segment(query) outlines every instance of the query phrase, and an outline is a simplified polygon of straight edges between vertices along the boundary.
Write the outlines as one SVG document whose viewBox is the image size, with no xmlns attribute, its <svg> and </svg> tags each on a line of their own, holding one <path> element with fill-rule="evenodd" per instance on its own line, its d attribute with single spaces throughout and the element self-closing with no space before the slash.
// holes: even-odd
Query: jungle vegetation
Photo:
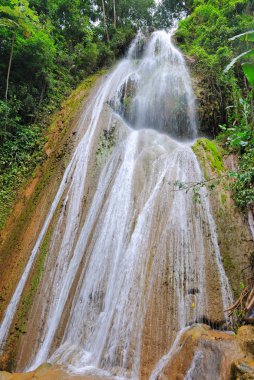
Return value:
<svg viewBox="0 0 254 380">
<path fill-rule="evenodd" d="M 251 80 L 254 58 L 253 53 L 254 44 L 251 32 L 254 28 L 254 0 L 162 0 L 158 3 L 153 0 L 0 0 L 0 207 L 0 216 L 2 205 L 11 205 L 15 197 L 15 192 L 33 172 L 34 168 L 46 157 L 43 148 L 45 141 L 45 131 L 49 123 L 50 116 L 61 102 L 82 79 L 101 68 L 110 66 L 115 60 L 123 55 L 137 30 L 144 27 L 166 28 L 172 25 L 172 19 L 186 17 L 180 21 L 175 40 L 191 63 L 191 68 L 201 79 L 204 93 L 203 106 L 208 119 L 202 121 L 210 131 L 212 136 L 217 136 L 228 152 L 236 153 L 239 157 L 239 169 L 235 175 L 234 188 L 235 199 L 238 205 L 244 209 L 253 206 L 254 192 L 254 127 L 253 84 Z M 250 53 L 239 58 L 226 73 L 226 68 L 233 59 L 246 51 Z M 4 225 L 5 216 L 1 216 L 0 227 Z"/>
<path fill-rule="evenodd" d="M 221 143 L 228 153 L 236 153 L 239 158 L 239 168 L 233 175 L 235 179 L 233 186 L 234 197 L 238 206 L 245 210 L 254 205 L 254 83 L 253 79 L 254 73 L 254 0 L 193 0 L 189 16 L 180 22 L 176 37 L 181 48 L 185 54 L 193 59 L 193 71 L 202 78 L 204 96 L 203 105 L 206 112 L 206 119 L 202 122 L 207 125 L 210 131 Z"/>
</svg>

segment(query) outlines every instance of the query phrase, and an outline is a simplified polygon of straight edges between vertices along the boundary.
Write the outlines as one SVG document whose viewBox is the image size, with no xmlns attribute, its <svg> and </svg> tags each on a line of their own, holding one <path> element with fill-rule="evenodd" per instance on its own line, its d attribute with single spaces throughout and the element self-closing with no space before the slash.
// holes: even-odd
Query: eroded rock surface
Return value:
<svg viewBox="0 0 254 380">
<path fill-rule="evenodd" d="M 197 157 L 202 168 L 208 189 L 211 184 L 215 184 L 215 188 L 210 193 L 210 203 L 213 215 L 216 223 L 218 239 L 224 267 L 235 297 L 238 297 L 241 291 L 241 283 L 246 284 L 246 280 L 249 275 L 247 268 L 249 267 L 249 259 L 251 254 L 254 250 L 254 245 L 250 229 L 247 218 L 236 206 L 232 198 L 232 194 L 230 190 L 231 186 L 231 180 L 225 175 L 230 171 L 237 171 L 237 157 L 232 154 L 227 156 L 222 148 L 214 141 L 211 141 L 205 138 L 201 138 L 195 142 L 193 149 Z M 210 180 L 215 178 L 215 182 Z M 211 276 L 213 275 L 211 270 Z"/>
<path fill-rule="evenodd" d="M 42 365 L 36 370 L 31 372 L 25 373 L 17 373 L 13 374 L 6 372 L 0 372 L 0 380 L 102 380 L 102 377 L 90 376 L 82 376 L 69 374 L 60 368 L 52 366 L 47 363 Z M 111 379 L 108 376 L 107 378 L 109 380 Z"/>
<path fill-rule="evenodd" d="M 236 335 L 231 332 L 225 332 L 213 330 L 207 325 L 194 325 L 186 329 L 178 336 L 176 343 L 168 356 L 166 355 L 161 359 L 153 371 L 150 380 L 247 380 L 254 379 L 254 326 L 245 326 L 241 327 Z M 102 380 L 102 377 L 92 376 L 72 375 L 65 372 L 59 367 L 55 367 L 48 364 L 44 364 L 35 371 L 28 373 L 22 373 L 11 374 L 7 372 L 0 372 L 0 380 L 63 380 L 79 379 L 82 380 Z"/>
<path fill-rule="evenodd" d="M 253 379 L 254 373 L 252 350 L 254 339 L 254 329 L 250 326 L 242 327 L 236 336 L 231 332 L 224 332 L 213 330 L 206 325 L 194 325 L 183 333 L 180 337 L 177 345 L 175 346 L 171 356 L 160 371 L 154 372 L 154 378 L 162 380 L 164 379 L 177 380 L 213 380 L 217 379 L 224 380 Z"/>
</svg>

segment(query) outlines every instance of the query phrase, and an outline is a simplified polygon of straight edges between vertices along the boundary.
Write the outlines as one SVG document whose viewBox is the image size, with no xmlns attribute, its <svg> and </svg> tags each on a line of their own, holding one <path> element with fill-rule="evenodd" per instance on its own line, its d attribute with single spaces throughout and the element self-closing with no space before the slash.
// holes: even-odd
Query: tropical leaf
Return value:
<svg viewBox="0 0 254 380">
<path fill-rule="evenodd" d="M 17 28 L 19 27 L 18 23 L 11 19 L 5 18 L 0 18 L 0 26 L 2 26 L 12 28 Z"/>
<path fill-rule="evenodd" d="M 238 60 L 242 58 L 242 57 L 249 58 L 254 56 L 254 50 L 253 48 L 249 50 L 242 53 L 233 59 L 228 65 L 225 69 L 224 72 L 226 72 L 230 70 Z M 254 30 L 249 31 L 244 33 L 242 33 L 231 38 L 228 40 L 232 41 L 239 38 L 246 41 L 247 42 L 254 42 Z"/>
<path fill-rule="evenodd" d="M 254 64 L 252 63 L 243 63 L 242 66 L 244 73 L 249 82 L 251 86 L 254 86 Z"/>
<path fill-rule="evenodd" d="M 233 59 L 225 69 L 224 72 L 226 72 L 230 70 L 238 60 L 245 56 L 248 57 L 252 56 L 253 54 L 254 56 L 254 49 L 251 49 L 251 50 L 244 52 Z"/>
<path fill-rule="evenodd" d="M 254 30 L 252 30 L 247 32 L 246 32 L 235 36 L 229 39 L 229 41 L 232 41 L 239 38 L 244 40 L 247 41 L 254 42 Z"/>
<path fill-rule="evenodd" d="M 254 57 L 254 49 L 250 50 L 248 53 L 247 51 L 246 58 L 249 58 Z"/>
</svg>

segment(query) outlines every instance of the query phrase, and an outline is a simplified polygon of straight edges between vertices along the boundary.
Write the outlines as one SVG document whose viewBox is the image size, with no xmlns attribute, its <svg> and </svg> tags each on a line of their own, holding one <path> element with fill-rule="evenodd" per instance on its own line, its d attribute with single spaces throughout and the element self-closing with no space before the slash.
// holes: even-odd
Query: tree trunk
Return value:
<svg viewBox="0 0 254 380">
<path fill-rule="evenodd" d="M 38 109 L 38 111 L 35 117 L 34 116 L 34 121 L 37 122 L 38 122 L 40 115 L 40 110 L 44 97 L 44 96 L 46 89 L 47 85 L 45 79 L 43 79 L 42 87 L 39 101 L 37 109 Z"/>
<path fill-rule="evenodd" d="M 106 14 L 105 9 L 105 5 L 104 0 L 102 0 L 102 7 L 103 11 L 104 23 L 105 29 L 107 40 L 108 44 L 109 42 L 109 37 L 107 25 Z"/>
<path fill-rule="evenodd" d="M 6 81 L 5 99 L 6 108 L 5 119 L 5 132 L 6 130 L 7 123 L 8 117 L 8 112 L 7 108 L 8 102 L 8 95 L 9 85 L 10 73 L 12 62 L 14 46 L 15 38 L 15 33 L 13 33 L 11 44 L 11 49 L 8 66 Z"/>
<path fill-rule="evenodd" d="M 6 82 L 6 83 L 5 100 L 7 106 L 8 98 L 9 82 L 11 66 L 12 64 L 13 52 L 15 39 L 15 35 L 14 33 L 12 37 L 11 50 L 9 60 L 7 75 Z"/>
<path fill-rule="evenodd" d="M 115 0 L 113 0 L 113 18 L 114 18 L 113 22 L 115 29 L 116 27 L 116 4 Z"/>
</svg>

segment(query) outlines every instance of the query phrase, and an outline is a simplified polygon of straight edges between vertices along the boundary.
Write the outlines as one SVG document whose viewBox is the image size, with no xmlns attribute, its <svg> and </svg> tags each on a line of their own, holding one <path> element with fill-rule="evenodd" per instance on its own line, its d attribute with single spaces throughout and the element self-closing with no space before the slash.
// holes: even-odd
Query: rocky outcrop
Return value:
<svg viewBox="0 0 254 380">
<path fill-rule="evenodd" d="M 231 187 L 231 179 L 226 175 L 229 171 L 233 171 L 237 170 L 237 156 L 226 154 L 220 146 L 215 141 L 211 141 L 205 138 L 201 138 L 195 142 L 193 149 L 198 159 L 203 171 L 210 197 L 210 202 L 214 218 L 216 223 L 218 239 L 224 267 L 231 284 L 235 297 L 238 297 L 249 275 L 248 270 L 250 254 L 254 251 L 254 245 L 252 235 L 249 227 L 247 218 L 236 206 L 232 198 Z"/>
<path fill-rule="evenodd" d="M 250 326 L 242 327 L 236 336 L 232 333 L 213 330 L 206 325 L 194 325 L 180 335 L 178 342 L 175 346 L 171 356 L 169 359 L 157 374 L 156 378 L 162 380 L 166 379 L 175 380 L 213 380 L 217 379 L 223 380 L 250 379 L 254 379 L 253 360 L 252 351 L 248 350 L 254 342 L 254 328 Z"/>
<path fill-rule="evenodd" d="M 245 326 L 241 327 L 236 335 L 232 332 L 224 332 L 213 330 L 208 325 L 194 325 L 180 333 L 174 345 L 169 354 L 164 356 L 159 362 L 153 372 L 151 378 L 153 380 L 247 380 L 254 379 L 254 327 L 250 326 Z M 36 370 L 29 373 L 23 373 L 11 374 L 7 372 L 0 372 L 0 380 L 32 380 L 36 379 L 41 380 L 73 380 L 77 379 L 82 380 L 98 380 L 103 379 L 96 376 L 77 376 L 69 374 L 59 367 L 55 367 L 45 363 Z"/>
<path fill-rule="evenodd" d="M 248 360 L 239 360 L 234 363 L 233 362 L 231 373 L 231 379 L 238 380 L 253 380 L 254 378 L 254 361 L 252 360 L 246 361 Z"/>
<path fill-rule="evenodd" d="M 58 367 L 54 367 L 47 363 L 40 366 L 37 370 L 27 373 L 17 373 L 13 374 L 6 372 L 0 372 L 0 380 L 102 380 L 102 378 L 94 376 L 84 376 L 69 374 L 62 369 Z M 106 378 L 109 380 L 111 378 Z"/>
</svg>

